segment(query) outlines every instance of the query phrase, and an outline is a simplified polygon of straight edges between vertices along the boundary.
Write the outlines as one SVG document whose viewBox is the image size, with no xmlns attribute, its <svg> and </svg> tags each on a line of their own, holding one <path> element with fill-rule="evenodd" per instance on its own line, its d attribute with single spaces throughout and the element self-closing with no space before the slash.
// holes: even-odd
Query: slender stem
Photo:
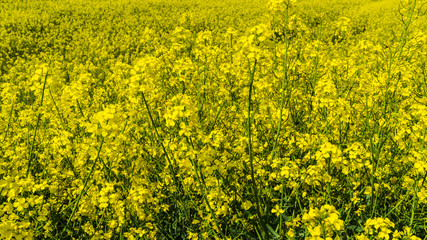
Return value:
<svg viewBox="0 0 427 240">
<path fill-rule="evenodd" d="M 65 129 L 64 122 L 61 114 L 60 113 L 59 108 L 58 108 L 56 103 L 53 97 L 50 87 L 49 88 L 49 93 L 52 101 L 54 105 L 60 120 L 61 125 L 63 129 L 64 131 Z"/>
<path fill-rule="evenodd" d="M 76 100 L 79 111 L 83 118 L 85 118 L 84 114 L 81 107 L 80 102 L 77 100 Z"/>
<path fill-rule="evenodd" d="M 203 178 L 203 174 L 202 176 L 201 169 L 199 174 L 198 166 L 194 160 L 190 158 L 191 161 L 194 168 L 195 174 L 196 174 L 196 178 L 200 187 L 201 192 L 206 204 L 207 204 L 209 211 L 220 234 L 222 238 L 222 239 L 226 239 L 226 238 L 220 227 L 219 222 L 211 206 L 207 197 L 206 190 L 207 192 L 206 184 L 205 184 L 203 179 L 202 180 L 199 178 Z"/>
<path fill-rule="evenodd" d="M 408 34 L 409 27 L 412 21 L 413 15 L 415 8 L 416 4 L 416 0 L 413 0 L 411 8 L 409 14 L 409 18 L 407 22 L 405 22 L 404 30 L 402 34 L 401 43 L 398 56 L 397 59 L 400 59 L 403 49 L 403 48 L 406 43 L 407 38 Z"/>
<path fill-rule="evenodd" d="M 418 199 L 417 195 L 418 185 L 418 177 L 415 181 L 415 186 L 413 199 L 412 200 L 411 215 L 409 227 L 411 228 L 413 224 L 414 216 L 417 206 Z"/>
<path fill-rule="evenodd" d="M 75 214 L 77 210 L 78 205 L 81 198 L 85 191 L 90 178 L 95 168 L 97 161 L 100 157 L 100 152 L 104 142 L 104 137 L 101 136 L 101 141 L 100 145 L 98 149 L 97 156 L 95 159 L 94 163 L 93 163 L 90 171 L 86 178 L 82 189 L 76 201 L 72 212 L 67 222 L 67 226 L 68 225 Z"/>
<path fill-rule="evenodd" d="M 400 206 L 400 204 L 401 204 L 406 201 L 407 196 L 409 195 L 410 191 L 407 191 L 407 192 L 403 198 L 396 204 L 394 206 L 384 217 L 386 217 L 391 214 L 394 210 Z M 414 185 L 416 184 L 416 181 L 414 181 L 413 186 L 412 184 L 411 188 L 415 186 Z"/>
<path fill-rule="evenodd" d="M 178 192 L 179 190 L 178 179 L 177 179 L 175 171 L 173 167 L 174 166 L 176 166 L 175 158 L 174 161 L 173 166 L 171 160 L 162 141 L 160 141 L 160 136 L 158 132 L 148 104 L 145 97 L 144 92 L 141 91 L 142 97 L 148 113 L 151 123 L 155 131 L 157 138 L 158 143 L 160 144 L 168 162 L 168 166 L 170 171 L 173 178 L 174 184 L 176 185 L 177 189 Z"/>
<path fill-rule="evenodd" d="M 272 163 L 275 155 L 275 151 L 280 133 L 281 129 L 282 119 L 284 102 L 284 98 L 285 84 L 287 80 L 287 68 L 288 48 L 288 44 L 286 39 L 285 42 L 285 49 L 284 68 L 284 74 L 282 83 L 281 94 L 280 109 L 279 122 L 277 128 L 276 136 L 274 142 L 271 156 L 270 163 L 271 165 Z"/>
<path fill-rule="evenodd" d="M 36 137 L 38 128 L 40 123 L 41 117 L 41 113 L 39 112 L 37 117 L 37 121 L 36 126 L 34 130 L 32 142 L 30 149 L 29 155 L 29 159 L 26 174 L 26 178 L 29 175 L 32 163 L 33 157 L 33 153 L 35 142 Z M 42 90 L 42 94 L 40 103 L 39 108 L 43 105 L 44 93 L 46 85 L 48 74 L 47 72 L 44 79 L 44 81 Z"/>
<path fill-rule="evenodd" d="M 268 233 L 266 224 L 264 223 L 263 218 L 261 211 L 260 200 L 258 192 L 257 184 L 255 179 L 253 159 L 252 146 L 252 140 L 251 121 L 252 93 L 254 77 L 257 61 L 255 60 L 254 64 L 253 69 L 250 69 L 250 65 L 249 63 L 250 83 L 249 87 L 248 108 L 248 116 L 247 121 L 248 121 L 247 125 L 248 137 L 248 145 L 250 165 L 250 171 L 252 182 L 252 188 L 253 194 L 255 198 L 257 210 L 257 214 L 259 219 L 260 224 L 262 227 L 262 237 L 265 238 L 267 233 Z"/>
</svg>

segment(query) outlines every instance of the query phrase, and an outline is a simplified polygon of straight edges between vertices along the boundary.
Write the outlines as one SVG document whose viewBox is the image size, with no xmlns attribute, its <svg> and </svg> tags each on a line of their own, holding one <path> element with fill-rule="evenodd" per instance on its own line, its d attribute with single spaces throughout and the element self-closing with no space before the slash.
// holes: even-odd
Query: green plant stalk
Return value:
<svg viewBox="0 0 427 240">
<path fill-rule="evenodd" d="M 277 128 L 276 135 L 274 140 L 273 147 L 271 155 L 270 164 L 271 165 L 275 156 L 275 152 L 278 140 L 281 130 L 282 117 L 283 113 L 284 101 L 284 97 L 285 85 L 288 79 L 287 75 L 288 61 L 288 40 L 286 36 L 285 37 L 285 55 L 283 63 L 283 77 L 281 89 L 281 93 L 279 122 Z M 282 234 L 282 224 L 283 218 L 282 214 L 280 214 L 279 219 L 279 227 L 278 225 L 279 234 Z M 283 198 L 284 188 L 283 183 L 284 185 L 283 177 L 282 180 L 282 190 L 281 195 L 280 208 L 284 207 L 283 206 Z M 286 24 L 288 21 L 288 8 L 286 8 Z M 275 29 L 275 23 L 274 14 L 273 17 L 273 29 Z M 275 45 L 274 51 L 275 50 L 276 52 L 276 40 L 274 41 Z M 275 60 L 275 66 L 276 64 L 276 58 Z"/>
<path fill-rule="evenodd" d="M 85 117 L 80 104 L 78 100 L 76 100 L 78 109 L 79 109 L 79 111 L 83 118 L 85 118 Z"/>
<path fill-rule="evenodd" d="M 317 46 L 315 59 L 314 64 L 314 71 L 312 83 L 311 82 L 312 89 L 314 92 L 314 88 L 316 83 L 318 79 L 318 73 L 319 55 L 319 50 L 320 46 Z M 321 37 L 322 26 L 320 23 L 320 25 L 317 39 L 319 43 L 321 39 Z"/>
<path fill-rule="evenodd" d="M 219 118 L 220 114 L 222 111 L 225 105 L 225 101 L 220 107 L 217 113 L 213 123 L 211 127 L 210 126 L 210 131 L 213 131 L 215 127 L 215 125 L 216 125 Z"/>
<path fill-rule="evenodd" d="M 97 161 L 100 157 L 100 152 L 104 142 L 104 137 L 101 136 L 101 141 L 100 145 L 98 149 L 97 156 L 95 159 L 94 163 L 92 165 L 91 169 L 84 182 L 83 187 L 78 197 L 71 214 L 67 222 L 67 226 L 68 225 L 75 214 L 80 200 L 83 194 L 91 176 L 95 168 Z M 65 228 L 64 229 L 65 231 Z"/>
<path fill-rule="evenodd" d="M 281 94 L 280 109 L 279 122 L 277 128 L 275 139 L 273 145 L 273 147 L 270 160 L 270 166 L 273 162 L 273 160 L 275 155 L 275 151 L 280 133 L 281 129 L 282 117 L 283 113 L 284 101 L 284 96 L 285 84 L 287 80 L 287 70 L 288 50 L 288 44 L 286 40 L 285 45 L 285 49 L 284 68 L 284 74 L 282 83 Z"/>
<path fill-rule="evenodd" d="M 172 236 L 161 226 L 158 215 L 149 208 L 148 209 L 147 205 L 142 205 L 142 207 L 146 213 L 149 213 L 149 215 L 154 216 L 154 220 L 156 223 L 156 227 L 158 227 L 161 234 L 162 234 L 169 239 L 174 239 L 173 236 Z"/>
<path fill-rule="evenodd" d="M 126 119 L 124 126 L 121 132 L 122 135 L 126 129 L 128 123 L 128 119 Z"/>
<path fill-rule="evenodd" d="M 283 201 L 284 197 L 283 196 L 285 191 L 284 182 L 284 178 L 282 175 L 282 189 L 281 193 L 280 208 L 283 209 Z M 280 214 L 279 219 L 279 235 L 281 235 L 283 230 L 282 227 L 283 219 L 282 214 Z M 286 198 L 288 197 L 286 196 L 285 196 Z"/>
<path fill-rule="evenodd" d="M 300 201 L 299 196 L 299 191 L 300 193 L 299 189 L 301 186 L 305 181 L 308 175 L 308 171 L 306 171 L 306 172 L 303 179 L 302 180 L 298 185 L 295 191 L 296 203 L 295 201 L 294 207 L 297 208 L 297 204 L 298 204 L 300 211 L 303 212 L 303 208 Z M 299 170 L 298 174 L 299 176 L 301 175 L 301 171 Z"/>
<path fill-rule="evenodd" d="M 61 210 L 58 214 L 62 214 L 61 216 L 62 217 L 64 217 L 66 213 L 63 214 L 62 213 L 66 210 L 72 207 L 70 206 L 74 204 L 75 204 L 78 199 L 74 199 L 74 200 L 70 202 L 71 203 L 62 209 Z M 91 183 L 86 189 L 86 191 L 83 191 L 83 194 L 86 194 L 88 188 L 89 189 L 92 185 L 94 183 Z"/>
<path fill-rule="evenodd" d="M 160 141 L 160 136 L 155 125 L 154 120 L 151 113 L 150 109 L 145 97 L 144 92 L 141 91 L 142 97 L 148 113 L 151 123 L 155 131 L 158 143 L 160 143 L 160 144 L 168 162 L 169 169 L 173 178 L 174 184 L 176 185 L 177 189 L 178 192 L 179 190 L 178 179 L 177 179 L 175 171 L 173 168 L 173 166 L 176 166 L 175 158 L 173 165 L 172 164 L 171 160 L 164 146 L 163 142 Z"/>
<path fill-rule="evenodd" d="M 262 239 L 263 239 L 267 236 L 268 230 L 267 232 L 267 227 L 262 217 L 260 200 L 259 198 L 257 186 L 254 173 L 253 155 L 252 150 L 252 146 L 251 121 L 251 117 L 252 93 L 254 77 L 257 61 L 255 60 L 254 64 L 253 69 L 250 69 L 250 61 L 249 64 L 250 82 L 249 86 L 248 109 L 248 115 L 247 119 L 248 123 L 247 129 L 248 133 L 248 145 L 250 165 L 250 171 L 252 183 L 252 188 L 253 194 L 255 198 L 258 218 L 259 218 L 259 222 L 262 227 L 262 233 L 261 231 Z"/>
<path fill-rule="evenodd" d="M 384 118 L 386 118 L 388 102 L 389 101 L 388 90 L 390 85 L 391 77 L 392 79 L 391 73 L 394 57 L 398 50 L 398 53 L 397 60 L 401 59 L 400 58 L 407 40 L 409 27 L 411 23 L 416 4 L 416 0 L 413 0 L 410 11 L 408 15 L 408 19 L 405 23 L 403 32 L 400 41 L 400 48 L 395 50 L 397 51 L 393 54 L 391 49 L 390 52 L 390 56 L 388 69 L 387 74 L 388 72 L 387 78 L 383 104 L 383 114 Z M 371 214 L 371 217 L 373 217 L 376 205 L 377 196 L 374 196 L 374 192 L 375 190 L 374 186 L 373 175 L 377 168 L 378 162 L 376 162 L 373 168 L 371 176 L 372 199 L 374 199 L 374 202 Z M 381 149 L 377 149 L 376 155 L 376 160 L 378 161 Z M 411 223 L 412 225 L 413 216 L 411 215 Z M 371 149 L 373 145 L 371 138 Z M 393 210 L 396 208 L 393 208 L 387 215 Z M 399 206 L 399 202 L 395 207 Z M 373 158 L 374 153 L 371 153 Z M 411 214 L 414 213 L 413 210 Z"/>
<path fill-rule="evenodd" d="M 371 155 L 372 161 L 375 165 L 372 169 L 371 178 L 372 196 L 373 202 L 373 206 L 371 216 L 372 219 L 374 212 L 377 206 L 377 202 L 378 196 L 375 191 L 374 180 L 374 175 L 377 169 L 382 167 L 383 166 L 379 166 L 380 162 L 379 160 L 380 158 L 382 148 L 384 143 L 387 139 L 383 136 L 383 132 L 380 128 L 378 139 L 378 143 L 377 143 L 374 148 L 374 143 L 372 142 L 372 138 L 370 139 L 371 151 Z M 373 151 L 375 148 L 375 154 Z"/>
<path fill-rule="evenodd" d="M 405 195 L 402 200 L 400 200 L 387 214 L 383 217 L 386 217 L 394 211 L 395 209 L 399 207 L 399 205 L 405 201 L 410 192 L 409 190 Z M 416 182 L 414 180 L 413 186 L 414 186 Z"/>
<path fill-rule="evenodd" d="M 99 158 L 101 162 L 101 163 L 103 166 L 103 170 L 105 170 L 105 175 L 106 173 L 109 182 L 111 182 L 112 175 L 111 172 L 111 168 L 107 166 L 103 159 L 101 158 Z"/>
<path fill-rule="evenodd" d="M 404 28 L 400 41 L 400 46 L 393 54 L 391 50 L 390 51 L 390 58 L 388 72 L 387 82 L 385 95 L 384 100 L 384 117 L 386 113 L 387 104 L 388 100 L 388 94 L 389 84 L 391 80 L 391 71 L 394 58 L 394 57 L 397 53 L 397 51 L 399 52 L 397 58 L 398 62 L 399 61 L 405 45 L 407 41 L 408 34 L 410 25 L 411 25 L 414 11 L 416 6 L 416 0 L 413 0 L 410 11 L 408 15 L 408 19 L 404 24 Z"/>
<path fill-rule="evenodd" d="M 59 109 L 53 97 L 50 87 L 48 88 L 51 99 L 54 105 L 57 112 L 58 116 L 60 120 L 61 125 L 64 131 L 65 129 L 64 122 L 61 114 L 60 113 Z"/>
<path fill-rule="evenodd" d="M 30 171 L 33 158 L 32 156 L 33 154 L 34 146 L 38 128 L 40 123 L 41 117 L 41 113 L 39 112 L 38 114 L 36 126 L 34 130 L 32 142 L 30 149 L 29 155 L 29 159 L 26 173 L 26 177 L 28 177 Z M 43 105 L 44 93 L 46 85 L 48 74 L 47 72 L 44 79 L 44 81 L 42 90 L 42 94 L 40 103 L 39 108 Z"/>
<path fill-rule="evenodd" d="M 393 62 L 393 55 L 391 49 L 390 51 L 390 57 L 388 69 L 388 74 L 387 78 L 386 87 L 383 106 L 383 114 L 384 118 L 386 116 L 388 99 L 388 91 L 390 83 L 391 77 L 391 70 Z"/>
<path fill-rule="evenodd" d="M 280 116 L 276 134 L 273 146 L 270 162 L 271 165 L 272 163 L 275 155 L 275 151 L 280 133 L 281 129 L 282 118 L 284 102 L 284 96 L 285 84 L 288 80 L 287 76 L 288 60 L 288 39 L 286 35 L 286 30 L 284 39 L 285 43 L 285 55 L 283 65 L 283 79 L 281 89 L 280 111 Z M 289 6 L 287 6 L 286 8 L 285 23 L 287 27 L 289 20 Z M 274 14 L 273 16 L 273 30 L 275 26 L 274 18 Z M 276 40 L 274 42 L 276 45 Z"/>
<path fill-rule="evenodd" d="M 413 0 L 411 8 L 409 14 L 409 18 L 407 22 L 405 22 L 405 27 L 402 35 L 400 49 L 399 48 L 399 53 L 397 59 L 399 60 L 401 56 L 403 49 L 403 48 L 406 43 L 407 38 L 408 34 L 409 27 L 412 22 L 413 15 L 416 5 L 416 0 Z"/>
<path fill-rule="evenodd" d="M 372 204 L 371 218 L 373 218 L 375 211 L 376 207 L 375 194 L 375 190 L 374 175 L 376 171 L 378 164 L 378 156 L 374 157 L 374 149 L 373 144 L 372 137 L 370 138 L 371 154 L 372 164 L 374 165 L 372 168 L 371 174 L 370 178 L 371 192 L 370 204 Z M 376 153 L 375 155 L 377 155 Z"/>
<path fill-rule="evenodd" d="M 211 206 L 207 197 L 206 190 L 207 192 L 206 186 L 203 180 L 203 184 L 202 182 L 200 178 L 201 178 L 202 176 L 201 172 L 199 173 L 197 164 L 195 163 L 193 159 L 190 158 L 191 161 L 196 175 L 196 178 L 199 184 L 201 192 L 206 204 L 207 204 L 209 211 L 211 215 L 214 220 L 216 227 L 217 227 L 220 234 L 223 239 L 226 239 L 225 235 L 222 231 L 220 227 L 219 222 Z M 200 173 L 200 177 L 199 176 Z"/>
<path fill-rule="evenodd" d="M 258 229 L 259 227 L 258 226 L 254 226 L 254 230 L 255 230 L 258 237 L 258 239 L 262 239 L 264 238 L 260 235 L 260 231 Z"/>
<path fill-rule="evenodd" d="M 417 207 L 418 197 L 417 198 L 418 182 L 418 177 L 415 181 L 414 195 L 412 200 L 411 215 L 409 227 L 412 228 L 414 217 L 415 212 Z"/>
</svg>

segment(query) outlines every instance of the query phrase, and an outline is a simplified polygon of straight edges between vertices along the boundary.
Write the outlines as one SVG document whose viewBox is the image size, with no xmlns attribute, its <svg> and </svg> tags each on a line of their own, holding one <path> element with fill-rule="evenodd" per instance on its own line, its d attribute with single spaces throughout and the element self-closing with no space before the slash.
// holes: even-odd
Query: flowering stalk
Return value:
<svg viewBox="0 0 427 240">
<path fill-rule="evenodd" d="M 177 179 L 175 171 L 172 167 L 177 165 L 176 164 L 174 160 L 173 166 L 172 163 L 164 145 L 160 140 L 160 136 L 155 125 L 151 112 L 145 97 L 144 92 L 141 91 L 142 98 L 146 107 L 150 120 L 155 131 L 157 137 L 157 141 L 159 142 L 162 147 L 164 153 L 168 162 L 169 169 L 173 178 L 174 184 L 176 185 L 177 189 L 178 192 L 179 190 L 178 179 Z"/>
<path fill-rule="evenodd" d="M 259 219 L 259 223 L 262 227 L 262 229 L 261 236 L 263 240 L 266 237 L 267 233 L 267 227 L 264 221 L 263 222 L 263 217 L 261 211 L 261 206 L 256 182 L 255 178 L 253 162 L 252 144 L 251 123 L 251 118 L 252 92 L 254 77 L 257 61 L 255 60 L 254 64 L 253 69 L 250 69 L 250 65 L 249 63 L 250 77 L 249 91 L 248 104 L 248 115 L 247 119 L 248 123 L 247 129 L 248 133 L 248 145 L 250 164 L 250 170 L 252 182 L 252 188 L 253 194 L 255 198 L 258 218 Z"/>
<path fill-rule="evenodd" d="M 90 171 L 85 180 L 81 191 L 74 205 L 74 207 L 70 216 L 67 222 L 67 226 L 68 225 L 75 214 L 76 213 L 79 202 L 82 196 L 87 190 L 86 188 L 90 178 L 91 177 L 96 165 L 97 161 L 100 157 L 100 152 L 104 142 L 104 137 L 101 136 L 101 142 L 97 152 L 97 155 L 92 166 Z"/>
<path fill-rule="evenodd" d="M 39 112 L 37 117 L 37 121 L 36 126 L 34 130 L 32 142 L 30 149 L 29 155 L 29 159 L 26 173 L 26 177 L 28 177 L 30 171 L 33 158 L 33 151 L 36 137 L 38 128 L 40 123 L 41 117 L 41 112 Z M 43 106 L 44 92 L 47 80 L 48 74 L 47 72 L 44 79 L 44 80 L 41 99 L 39 107 Z"/>
</svg>

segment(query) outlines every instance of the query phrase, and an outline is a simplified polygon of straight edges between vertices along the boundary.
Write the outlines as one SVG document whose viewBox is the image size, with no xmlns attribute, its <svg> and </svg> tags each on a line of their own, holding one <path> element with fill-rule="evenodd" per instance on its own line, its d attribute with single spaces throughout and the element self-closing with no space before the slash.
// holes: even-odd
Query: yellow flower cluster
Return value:
<svg viewBox="0 0 427 240">
<path fill-rule="evenodd" d="M 394 233 L 391 229 L 395 227 L 394 223 L 387 218 L 376 218 L 372 219 L 368 219 L 365 224 L 365 231 L 366 235 L 362 234 L 355 238 L 359 240 L 366 239 L 371 239 L 367 237 L 370 236 L 376 239 L 387 239 L 385 240 L 391 239 L 395 240 L 402 239 L 418 240 L 422 239 L 413 235 L 413 232 L 410 227 L 405 226 L 402 231 L 395 230 Z"/>
<path fill-rule="evenodd" d="M 311 236 L 306 239 L 318 240 L 329 239 L 333 239 L 337 232 L 342 231 L 344 227 L 344 221 L 339 219 L 340 213 L 336 210 L 334 206 L 328 205 L 323 205 L 320 209 L 314 208 L 310 209 L 308 213 L 305 213 L 302 217 L 302 223 L 304 223 Z"/>
<path fill-rule="evenodd" d="M 426 235 L 427 173 L 427 23 L 424 0 L 330 0 L 326 1 L 262 0 L 251 1 L 237 0 L 148 0 L 90 1 L 80 0 L 48 1 L 35 0 L 0 3 L 0 150 L 0 239 L 333 239 L 424 239 Z"/>
</svg>

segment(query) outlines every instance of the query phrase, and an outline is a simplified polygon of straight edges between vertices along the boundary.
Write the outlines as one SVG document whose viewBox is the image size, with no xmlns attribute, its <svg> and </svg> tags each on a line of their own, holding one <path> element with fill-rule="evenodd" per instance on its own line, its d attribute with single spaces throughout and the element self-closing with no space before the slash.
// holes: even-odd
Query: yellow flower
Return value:
<svg viewBox="0 0 427 240">
<path fill-rule="evenodd" d="M 194 240 L 195 240 L 199 239 L 198 233 L 194 232 L 189 232 L 187 239 Z"/>
<path fill-rule="evenodd" d="M 312 209 L 310 209 L 309 212 L 303 215 L 302 220 L 304 222 L 312 222 L 316 219 L 319 214 L 319 210 L 316 208 Z"/>
<path fill-rule="evenodd" d="M 316 239 L 321 236 L 322 232 L 321 226 L 317 226 L 313 228 L 313 227 L 310 226 L 307 228 L 311 236 L 310 240 L 311 239 Z"/>
<path fill-rule="evenodd" d="M 284 213 L 285 211 L 282 209 L 280 207 L 277 203 L 274 208 L 274 209 L 271 210 L 271 212 L 276 214 L 276 216 L 278 216 Z"/>
<path fill-rule="evenodd" d="M 357 235 L 356 238 L 358 240 L 369 240 L 369 238 L 363 234 L 359 235 Z"/>
<path fill-rule="evenodd" d="M 244 210 L 248 210 L 254 205 L 249 201 L 248 200 L 243 203 L 242 202 L 242 207 Z"/>
<path fill-rule="evenodd" d="M 331 213 L 328 218 L 325 219 L 325 222 L 327 226 L 332 226 L 334 230 L 335 230 L 339 231 L 343 229 L 344 225 L 344 221 L 339 219 L 339 215 L 336 213 Z"/>
<path fill-rule="evenodd" d="M 289 229 L 287 233 L 288 237 L 292 239 L 295 235 L 295 233 L 294 229 Z"/>
</svg>

